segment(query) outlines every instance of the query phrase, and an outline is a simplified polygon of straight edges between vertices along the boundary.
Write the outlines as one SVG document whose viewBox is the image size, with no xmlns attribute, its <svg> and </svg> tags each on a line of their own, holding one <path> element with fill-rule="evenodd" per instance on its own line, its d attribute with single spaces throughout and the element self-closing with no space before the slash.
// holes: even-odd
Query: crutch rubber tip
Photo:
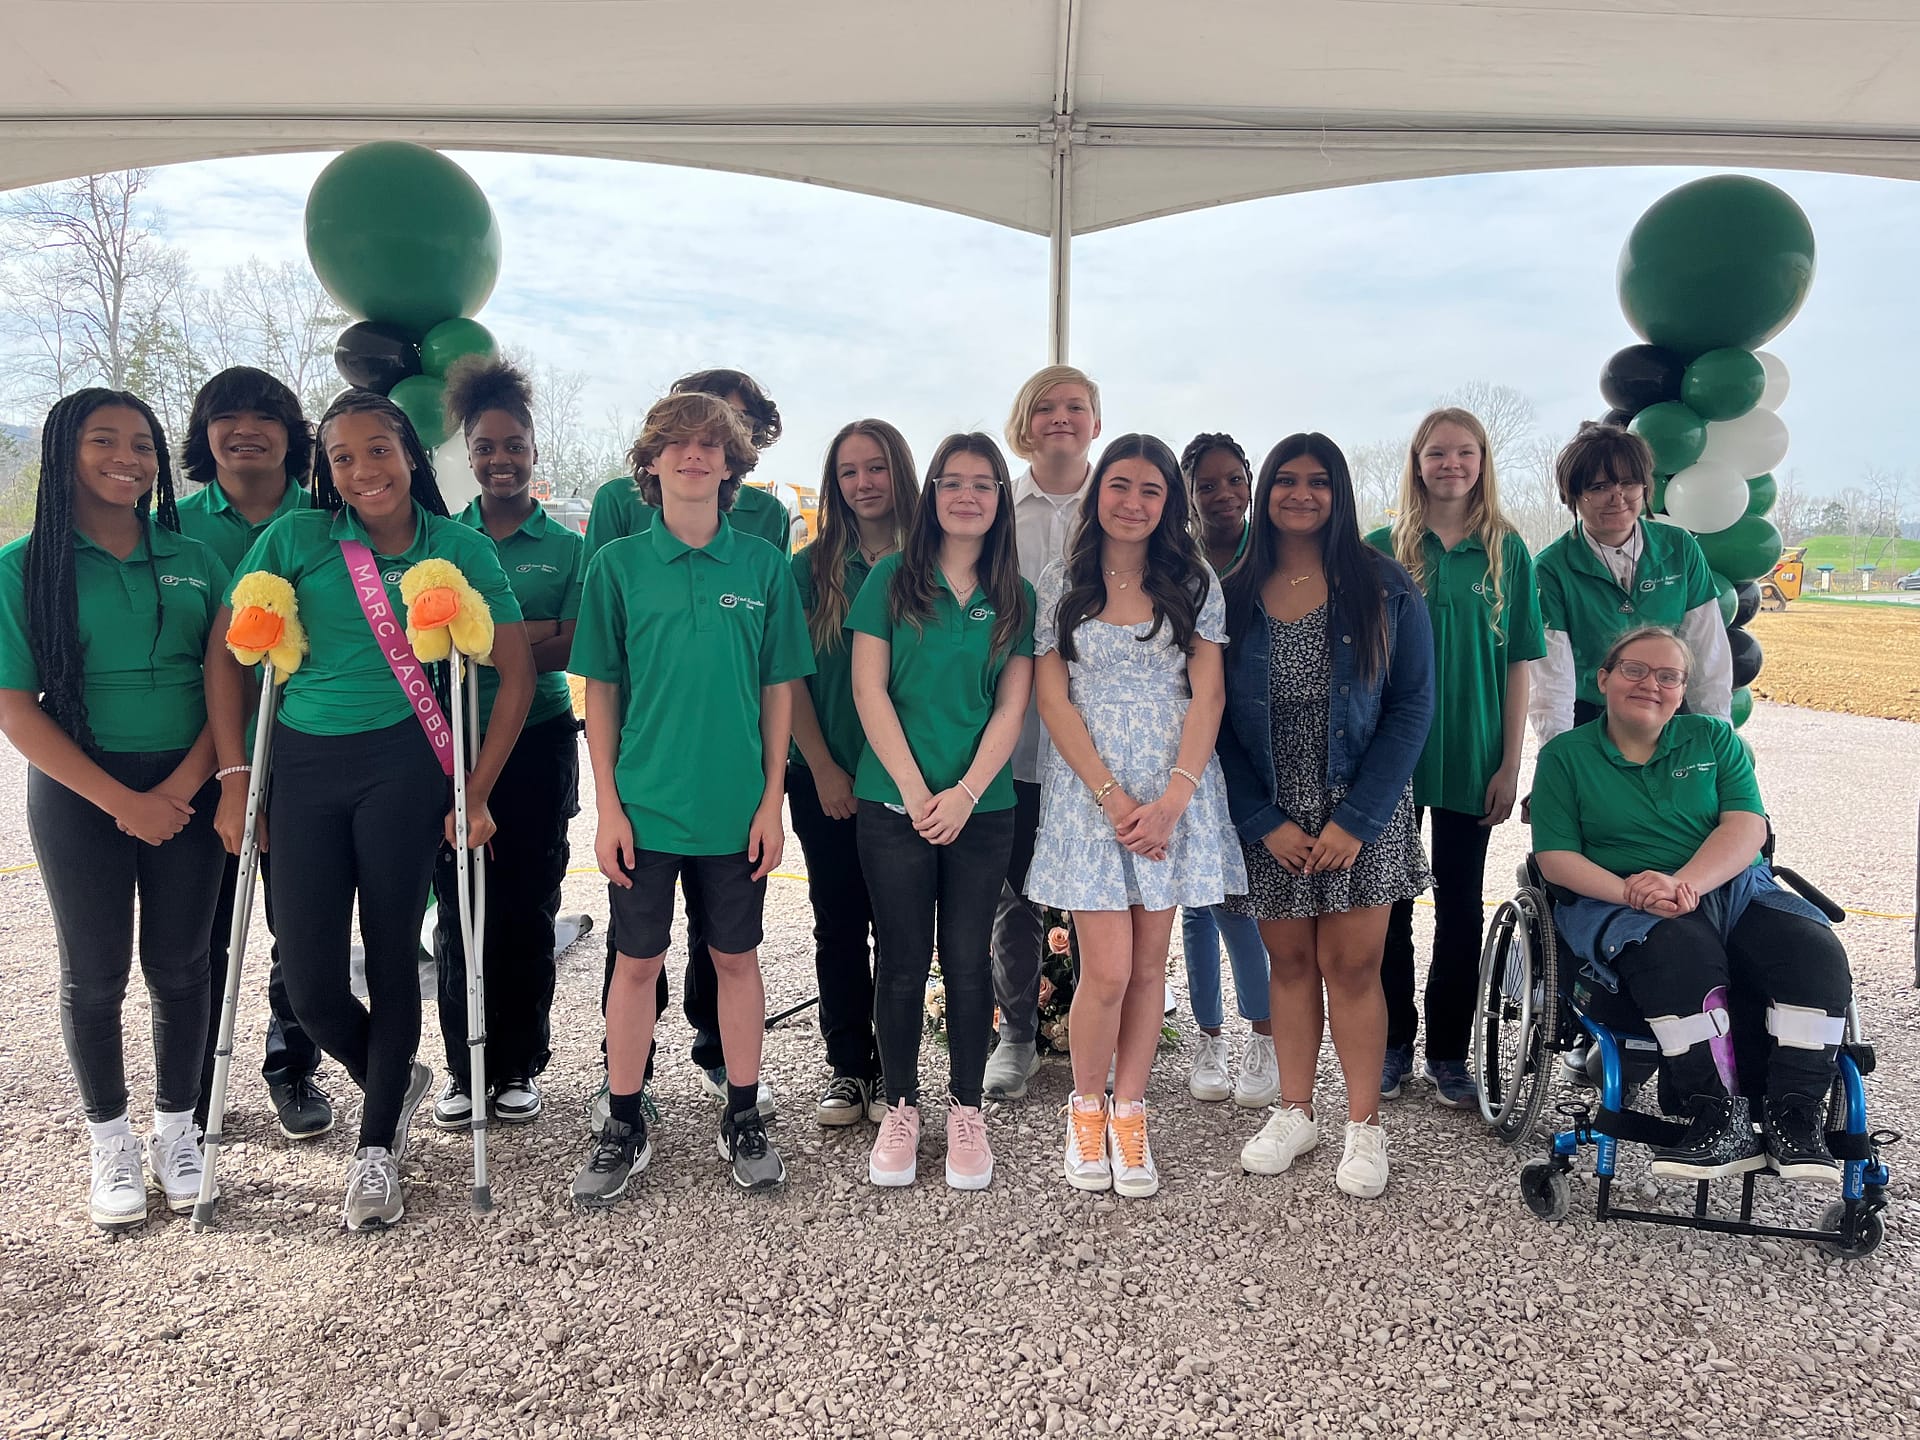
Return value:
<svg viewBox="0 0 1920 1440">
<path fill-rule="evenodd" d="M 194 1233 L 204 1233 L 212 1224 L 216 1201 L 195 1204 L 192 1214 L 191 1222 Z"/>
<path fill-rule="evenodd" d="M 477 1212 L 490 1212 L 494 1206 L 490 1191 L 490 1187 L 473 1187 L 471 1191 L 472 1208 Z"/>
</svg>

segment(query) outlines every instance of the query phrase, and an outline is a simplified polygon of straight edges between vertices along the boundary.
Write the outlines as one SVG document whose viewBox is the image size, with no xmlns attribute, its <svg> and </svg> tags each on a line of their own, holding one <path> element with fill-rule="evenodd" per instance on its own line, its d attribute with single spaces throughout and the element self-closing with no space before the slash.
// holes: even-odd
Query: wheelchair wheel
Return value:
<svg viewBox="0 0 1920 1440">
<path fill-rule="evenodd" d="M 1822 1242 L 1823 1248 L 1842 1259 L 1858 1259 L 1874 1253 L 1883 1241 L 1885 1229 L 1883 1216 L 1876 1212 L 1864 1216 L 1859 1224 L 1857 1241 L 1850 1246 L 1840 1241 Z M 1821 1217 L 1821 1228 L 1825 1230 L 1839 1229 L 1845 1214 L 1845 1202 L 1841 1201 L 1829 1205 Z"/>
<path fill-rule="evenodd" d="M 1474 1022 L 1472 1062 L 1480 1087 L 1480 1108 L 1484 1120 L 1503 1143 L 1511 1147 L 1533 1133 L 1551 1085 L 1551 1043 L 1558 1013 L 1557 947 L 1547 900 L 1543 892 L 1527 886 L 1497 908 L 1487 931 L 1481 962 L 1478 1004 Z"/>
<path fill-rule="evenodd" d="M 1570 1207 L 1570 1177 L 1567 1170 L 1550 1161 L 1533 1161 L 1523 1166 L 1520 1175 L 1521 1196 L 1530 1210 L 1541 1219 L 1552 1222 L 1565 1219 Z"/>
</svg>

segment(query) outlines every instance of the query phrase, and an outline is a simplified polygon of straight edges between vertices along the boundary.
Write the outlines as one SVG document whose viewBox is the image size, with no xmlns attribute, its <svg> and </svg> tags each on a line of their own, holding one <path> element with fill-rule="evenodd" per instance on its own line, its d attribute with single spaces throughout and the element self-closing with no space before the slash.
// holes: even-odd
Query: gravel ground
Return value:
<svg viewBox="0 0 1920 1440">
<path fill-rule="evenodd" d="M 1164 1192 L 1145 1203 L 1081 1196 L 1056 1179 L 1067 1068 L 1049 1064 L 1030 1099 L 992 1113 L 998 1172 L 989 1191 L 962 1195 L 926 1179 L 912 1191 L 877 1194 L 863 1178 L 868 1131 L 821 1132 L 810 1109 L 826 1074 L 810 1020 L 788 1021 L 767 1042 L 791 1182 L 771 1199 L 732 1193 L 711 1150 L 716 1108 L 699 1096 L 678 1010 L 668 1019 L 654 1165 L 611 1215 L 575 1215 L 565 1201 L 596 1076 L 599 934 L 563 958 L 545 1120 L 493 1134 L 495 1213 L 471 1214 L 467 1141 L 418 1127 L 406 1222 L 384 1236 L 343 1233 L 337 1212 L 357 1105 L 335 1071 L 342 1125 L 300 1147 L 279 1139 L 257 1077 L 237 1078 L 220 1229 L 203 1236 L 171 1217 L 114 1241 L 84 1219 L 85 1136 L 58 1041 L 53 937 L 35 873 L 0 875 L 0 1014 L 8 1061 L 0 1070 L 0 1416 L 8 1435 L 577 1436 L 1274 1435 L 1854 1436 L 1920 1432 L 1920 1253 L 1908 1149 L 1893 1150 L 1895 1212 L 1880 1252 L 1848 1264 L 1803 1245 L 1592 1221 L 1590 1184 L 1576 1180 L 1574 1219 L 1549 1227 L 1523 1209 L 1513 1179 L 1520 1159 L 1418 1090 L 1386 1108 L 1394 1181 L 1381 1201 L 1353 1201 L 1332 1187 L 1338 1137 L 1284 1178 L 1244 1177 L 1233 1162 L 1261 1117 L 1186 1096 L 1192 1027 L 1157 1066 L 1151 1100 Z M 1852 908 L 1908 917 L 1913 907 L 1913 831 L 1890 850 L 1862 846 L 1847 815 L 1847 797 L 1893 792 L 1911 808 L 1920 726 L 1760 705 L 1748 729 L 1793 862 Z M 1845 926 L 1865 1018 L 1882 1060 L 1871 1091 L 1874 1123 L 1920 1135 L 1911 920 L 1859 917 Z M 764 961 L 773 1008 L 813 993 L 804 887 L 774 884 Z M 27 864 L 21 763 L 0 761 L 0 868 Z M 139 997 L 127 1015 L 136 1118 L 152 1094 Z M 1524 833 L 1510 826 L 1496 838 L 1489 890 L 1504 891 Z M 602 886 L 585 873 L 568 880 L 567 906 L 606 915 Z M 265 995 L 248 987 L 239 1051 L 258 1054 Z M 1773 1208 L 1811 1221 L 1821 1199 L 1763 1188 Z M 1333 1115 L 1344 1102 L 1328 1050 L 1319 1098 Z M 589 858 L 590 814 L 575 828 L 576 860 Z"/>
</svg>

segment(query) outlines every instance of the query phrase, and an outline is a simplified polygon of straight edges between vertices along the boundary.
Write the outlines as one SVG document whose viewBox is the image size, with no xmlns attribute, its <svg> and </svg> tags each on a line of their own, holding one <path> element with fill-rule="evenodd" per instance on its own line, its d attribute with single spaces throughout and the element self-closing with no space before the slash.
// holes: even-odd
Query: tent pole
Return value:
<svg viewBox="0 0 1920 1440">
<path fill-rule="evenodd" d="M 1077 62 L 1082 0 L 1058 0 L 1056 57 L 1057 67 L 1053 100 L 1050 208 L 1048 351 L 1050 364 L 1066 364 L 1069 346 L 1071 247 L 1073 232 L 1072 182 L 1072 154 Z"/>
</svg>

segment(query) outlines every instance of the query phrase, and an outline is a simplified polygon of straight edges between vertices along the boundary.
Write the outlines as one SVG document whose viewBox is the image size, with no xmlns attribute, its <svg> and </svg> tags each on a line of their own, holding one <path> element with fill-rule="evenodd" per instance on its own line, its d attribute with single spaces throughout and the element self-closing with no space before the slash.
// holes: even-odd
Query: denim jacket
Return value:
<svg viewBox="0 0 1920 1440">
<path fill-rule="evenodd" d="M 1360 681 L 1358 651 L 1351 625 L 1331 600 L 1328 624 L 1331 665 L 1326 783 L 1347 792 L 1330 819 L 1365 844 L 1377 840 L 1389 822 L 1421 756 L 1432 717 L 1434 668 L 1430 623 L 1423 598 L 1399 563 L 1369 551 L 1384 590 L 1388 645 L 1386 665 L 1368 682 Z M 1270 726 L 1271 633 L 1264 608 L 1257 599 L 1245 634 L 1232 636 L 1226 662 L 1226 713 L 1218 743 L 1232 820 L 1243 841 L 1256 843 L 1291 819 L 1276 802 L 1277 785 Z"/>
</svg>

